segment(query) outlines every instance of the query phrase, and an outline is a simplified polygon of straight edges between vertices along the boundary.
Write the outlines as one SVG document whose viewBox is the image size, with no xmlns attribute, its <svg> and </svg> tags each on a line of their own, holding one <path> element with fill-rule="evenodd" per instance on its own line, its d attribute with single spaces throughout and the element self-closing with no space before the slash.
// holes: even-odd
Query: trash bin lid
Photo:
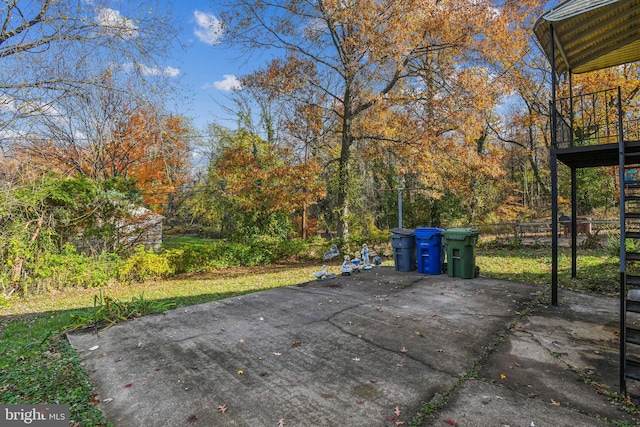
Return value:
<svg viewBox="0 0 640 427">
<path fill-rule="evenodd" d="M 424 227 L 419 227 L 421 228 L 416 228 L 414 232 L 417 239 L 418 238 L 423 238 L 427 239 L 433 237 L 433 236 L 437 236 L 442 234 L 443 230 L 442 228 Z"/>
<path fill-rule="evenodd" d="M 393 228 L 389 230 L 394 234 L 405 236 L 414 236 L 414 231 L 413 229 L 397 228 Z"/>
<path fill-rule="evenodd" d="M 445 239 L 452 240 L 465 240 L 466 238 L 479 235 L 479 230 L 474 228 L 453 228 L 449 229 L 445 229 L 442 233 Z"/>
</svg>

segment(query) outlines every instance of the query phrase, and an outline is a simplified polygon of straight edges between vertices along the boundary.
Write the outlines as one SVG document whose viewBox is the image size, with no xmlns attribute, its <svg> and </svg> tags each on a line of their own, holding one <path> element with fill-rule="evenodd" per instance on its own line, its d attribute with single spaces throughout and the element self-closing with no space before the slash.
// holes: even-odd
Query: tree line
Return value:
<svg viewBox="0 0 640 427">
<path fill-rule="evenodd" d="M 175 92 L 161 63 L 173 46 L 176 32 L 169 12 L 153 2 L 119 5 L 117 10 L 104 3 L 11 0 L 0 10 L 0 56 L 5 72 L 0 83 L 0 181 L 0 256 L 3 261 L 2 286 L 28 282 L 37 268 L 46 269 L 45 255 L 73 252 L 95 257 L 108 252 L 125 256 L 133 249 L 122 247 L 117 230 L 135 206 L 144 205 L 165 216 L 167 226 L 250 244 L 266 236 L 282 241 L 319 235 L 339 239 L 342 244 L 378 238 L 398 223 L 397 194 L 402 189 L 405 226 L 451 226 L 543 219 L 549 215 L 549 129 L 550 69 L 530 31 L 546 3 L 537 0 L 492 2 L 471 0 L 394 1 L 334 0 L 263 2 L 244 0 L 212 1 L 223 23 L 225 43 L 246 54 L 268 51 L 271 59 L 241 79 L 242 86 L 231 97 L 235 128 L 225 127 L 213 116 L 205 141 L 199 140 L 188 118 L 166 111 L 166 96 Z M 640 109 L 640 65 L 629 65 L 573 77 L 573 93 L 587 93 L 620 85 L 631 117 Z M 609 215 L 616 202 L 615 169 L 578 170 L 580 215 Z M 561 168 L 561 194 L 568 200 L 570 174 Z M 197 153 L 205 166 L 195 168 L 189 160 Z M 568 81 L 561 80 L 561 90 L 568 94 Z"/>
</svg>

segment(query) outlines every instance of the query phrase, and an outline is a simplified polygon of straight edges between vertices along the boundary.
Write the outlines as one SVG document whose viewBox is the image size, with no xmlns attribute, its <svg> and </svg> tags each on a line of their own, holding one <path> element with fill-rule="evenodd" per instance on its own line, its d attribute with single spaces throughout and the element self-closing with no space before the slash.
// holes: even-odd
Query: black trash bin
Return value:
<svg viewBox="0 0 640 427">
<path fill-rule="evenodd" d="M 416 250 L 414 230 L 401 228 L 395 228 L 391 229 L 392 235 L 392 246 L 394 258 L 395 271 L 409 272 L 416 270 Z"/>
</svg>

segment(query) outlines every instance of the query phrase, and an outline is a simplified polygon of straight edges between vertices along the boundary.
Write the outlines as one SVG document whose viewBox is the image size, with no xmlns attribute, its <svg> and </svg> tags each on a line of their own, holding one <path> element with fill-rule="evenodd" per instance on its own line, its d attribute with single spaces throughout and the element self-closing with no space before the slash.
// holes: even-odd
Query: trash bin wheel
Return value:
<svg viewBox="0 0 640 427">
<path fill-rule="evenodd" d="M 443 265 L 443 273 L 445 273 L 445 275 L 448 271 L 447 269 L 448 267 L 446 262 L 444 262 Z"/>
<path fill-rule="evenodd" d="M 480 273 L 480 269 L 477 265 L 475 268 L 475 276 L 473 277 L 478 278 Z"/>
</svg>

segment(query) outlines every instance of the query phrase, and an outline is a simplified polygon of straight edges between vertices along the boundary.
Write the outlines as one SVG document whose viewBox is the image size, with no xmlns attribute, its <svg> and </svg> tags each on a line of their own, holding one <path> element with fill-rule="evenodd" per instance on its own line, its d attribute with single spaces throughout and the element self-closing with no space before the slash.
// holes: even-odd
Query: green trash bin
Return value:
<svg viewBox="0 0 640 427">
<path fill-rule="evenodd" d="M 472 228 L 452 228 L 443 231 L 443 241 L 446 246 L 447 262 L 447 273 L 449 277 L 457 277 L 467 279 L 478 277 L 480 271 L 476 266 L 476 246 L 479 234 L 479 230 Z"/>
</svg>

